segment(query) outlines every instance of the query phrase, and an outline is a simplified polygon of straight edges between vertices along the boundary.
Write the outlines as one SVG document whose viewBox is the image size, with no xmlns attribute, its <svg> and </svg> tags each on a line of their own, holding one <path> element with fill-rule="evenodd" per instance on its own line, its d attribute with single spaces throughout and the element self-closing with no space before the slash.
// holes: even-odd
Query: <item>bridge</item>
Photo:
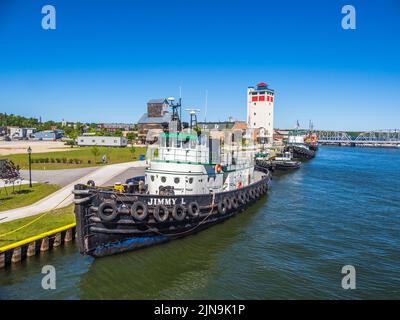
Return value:
<svg viewBox="0 0 400 320">
<path fill-rule="evenodd" d="M 356 136 L 350 135 L 349 133 L 342 131 L 317 131 L 318 141 L 320 144 L 331 145 L 338 145 L 361 146 L 370 146 L 393 147 L 400 147 L 400 129 L 390 129 L 386 130 L 381 130 L 365 132 L 361 132 Z"/>
</svg>

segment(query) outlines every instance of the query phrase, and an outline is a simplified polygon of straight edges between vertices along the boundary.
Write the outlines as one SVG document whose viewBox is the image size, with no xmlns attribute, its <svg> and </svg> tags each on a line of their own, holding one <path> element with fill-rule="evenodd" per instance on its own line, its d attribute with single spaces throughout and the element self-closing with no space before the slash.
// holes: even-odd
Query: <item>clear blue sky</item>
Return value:
<svg viewBox="0 0 400 320">
<path fill-rule="evenodd" d="M 208 120 L 225 120 L 229 115 L 242 120 L 246 118 L 246 87 L 262 81 L 266 82 L 276 91 L 275 127 L 293 127 L 297 119 L 306 127 L 310 118 L 318 129 L 368 129 L 400 128 L 400 2 L 395 0 L 331 1 L 274 1 L 166 0 L 162 1 L 82 0 L 0 0 L 0 111 L 55 120 L 106 122 L 136 122 L 145 110 L 147 99 L 177 95 L 181 86 L 185 106 L 195 106 L 204 110 L 205 90 L 208 90 Z M 41 26 L 41 7 L 46 4 L 55 5 L 57 12 L 57 30 L 43 30 Z M 357 15 L 357 30 L 343 30 L 341 26 L 341 7 L 346 4 L 355 5 Z"/>
</svg>

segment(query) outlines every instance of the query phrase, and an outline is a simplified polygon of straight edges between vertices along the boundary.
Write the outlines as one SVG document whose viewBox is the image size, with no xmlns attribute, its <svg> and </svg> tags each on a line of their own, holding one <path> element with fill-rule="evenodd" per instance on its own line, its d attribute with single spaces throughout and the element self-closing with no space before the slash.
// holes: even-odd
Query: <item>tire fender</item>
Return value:
<svg viewBox="0 0 400 320">
<path fill-rule="evenodd" d="M 131 216 L 135 219 L 139 221 L 142 221 L 146 219 L 148 215 L 148 208 L 146 204 L 140 201 L 136 201 L 131 207 Z"/>
<path fill-rule="evenodd" d="M 168 220 L 169 215 L 169 211 L 167 207 L 163 205 L 157 205 L 154 209 L 153 215 L 154 217 L 157 222 L 164 222 Z"/>
<path fill-rule="evenodd" d="M 173 218 L 178 221 L 183 221 L 185 219 L 186 215 L 186 208 L 182 204 L 178 204 L 174 206 L 172 213 Z"/>
<path fill-rule="evenodd" d="M 101 203 L 98 208 L 98 214 L 101 220 L 106 222 L 110 222 L 114 220 L 115 220 L 118 215 L 116 204 L 112 201 L 105 201 Z"/>
<path fill-rule="evenodd" d="M 192 217 L 196 217 L 199 216 L 200 212 L 200 210 L 199 206 L 197 202 L 191 202 L 190 204 L 189 202 L 188 208 L 188 212 Z"/>
</svg>

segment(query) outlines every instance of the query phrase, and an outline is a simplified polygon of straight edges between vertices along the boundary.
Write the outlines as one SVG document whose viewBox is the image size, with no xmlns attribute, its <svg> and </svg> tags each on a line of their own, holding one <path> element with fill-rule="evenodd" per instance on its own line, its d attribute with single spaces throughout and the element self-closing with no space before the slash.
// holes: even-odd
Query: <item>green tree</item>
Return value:
<svg viewBox="0 0 400 320">
<path fill-rule="evenodd" d="M 98 155 L 99 157 L 100 152 L 99 148 L 96 146 L 98 145 L 94 145 L 91 149 L 91 153 L 92 153 L 95 159 L 95 163 L 96 162 Z"/>
<path fill-rule="evenodd" d="M 136 134 L 134 132 L 130 132 L 128 133 L 127 133 L 126 137 L 130 143 L 134 143 L 133 142 L 136 138 Z"/>
<path fill-rule="evenodd" d="M 129 149 L 129 150 L 132 154 L 133 159 L 136 159 L 135 152 L 136 154 L 136 148 L 133 146 L 132 145 Z"/>
</svg>

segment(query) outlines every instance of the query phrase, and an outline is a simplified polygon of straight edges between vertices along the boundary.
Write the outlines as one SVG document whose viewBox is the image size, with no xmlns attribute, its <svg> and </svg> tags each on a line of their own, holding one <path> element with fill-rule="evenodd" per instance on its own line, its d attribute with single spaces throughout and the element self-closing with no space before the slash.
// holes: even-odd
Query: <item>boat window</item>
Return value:
<svg viewBox="0 0 400 320">
<path fill-rule="evenodd" d="M 180 181 L 181 180 L 177 177 L 175 178 L 174 179 L 175 184 L 178 184 Z"/>
<path fill-rule="evenodd" d="M 161 177 L 161 182 L 164 183 L 166 182 L 166 177 Z"/>
<path fill-rule="evenodd" d="M 189 178 L 189 183 L 192 184 L 193 182 L 193 178 L 191 178 L 193 177 Z"/>
<path fill-rule="evenodd" d="M 154 175 L 151 175 L 151 181 L 154 181 Z"/>
</svg>

